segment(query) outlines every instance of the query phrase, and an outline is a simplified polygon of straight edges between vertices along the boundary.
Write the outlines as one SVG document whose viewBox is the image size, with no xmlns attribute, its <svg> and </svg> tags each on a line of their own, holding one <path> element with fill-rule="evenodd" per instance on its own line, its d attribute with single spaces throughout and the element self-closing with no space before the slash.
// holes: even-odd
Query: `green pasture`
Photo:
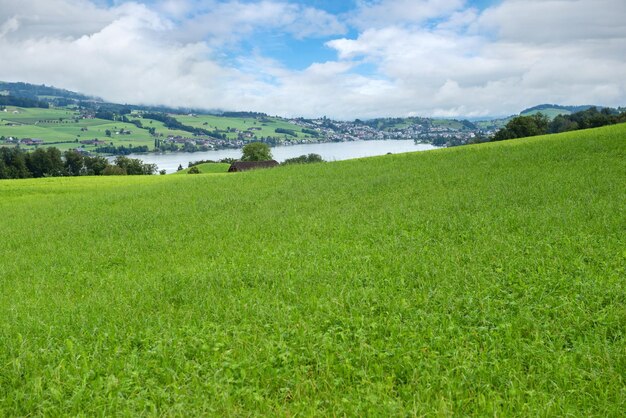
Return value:
<svg viewBox="0 0 626 418">
<path fill-rule="evenodd" d="M 217 175 L 0 180 L 0 416 L 521 416 L 622 417 L 626 406 L 626 124 L 597 129 L 417 153 Z"/>
<path fill-rule="evenodd" d="M 0 111 L 0 120 L 25 123 L 34 124 L 42 120 L 50 120 L 71 119 L 78 115 L 77 111 L 63 108 L 56 109 L 52 108 L 51 109 L 35 108 L 22 108 L 11 106 L 7 106 L 7 112 Z"/>
<path fill-rule="evenodd" d="M 207 174 L 226 173 L 230 167 L 230 164 L 224 163 L 203 163 L 205 164 L 200 164 L 196 166 L 199 170 L 201 174 Z M 173 174 L 188 174 L 189 168 L 183 169 L 185 170 L 178 171 Z"/>
<path fill-rule="evenodd" d="M 116 146 L 125 145 L 141 146 L 146 145 L 152 148 L 155 140 L 146 129 L 141 129 L 130 123 L 116 122 L 100 119 L 80 119 L 76 122 L 73 118 L 79 114 L 70 109 L 39 109 L 7 107 L 7 112 L 0 112 L 0 136 L 22 138 L 44 139 L 45 143 L 95 139 L 103 140 Z M 311 135 L 303 134 L 300 127 L 275 118 L 270 118 L 265 122 L 252 118 L 229 118 L 213 116 L 201 116 L 195 117 L 174 115 L 183 123 L 192 126 L 212 130 L 216 128 L 224 131 L 231 128 L 245 131 L 248 127 L 260 127 L 261 131 L 252 131 L 258 137 L 265 136 L 284 136 L 275 132 L 276 128 L 292 129 L 298 133 L 298 138 L 307 138 Z M 162 140 L 170 136 L 192 137 L 193 133 L 168 128 L 161 122 L 154 120 L 142 118 L 139 113 L 129 115 L 131 119 L 140 121 L 145 128 L 154 127 Z M 53 144 L 61 149 L 75 148 L 76 144 Z M 115 132 L 120 130 L 131 131 L 131 135 L 116 135 Z M 231 139 L 237 138 L 237 133 L 227 133 L 227 137 Z M 95 148 L 93 145 L 79 145 L 88 150 Z M 110 130 L 112 134 L 110 138 L 105 136 L 106 130 Z"/>
<path fill-rule="evenodd" d="M 298 138 L 310 138 L 310 135 L 302 133 L 302 128 L 286 121 L 275 118 L 267 117 L 264 122 L 261 118 L 241 118 L 204 115 L 191 116 L 171 115 L 184 124 L 198 128 L 213 130 L 227 131 L 229 129 L 237 129 L 241 131 L 245 131 L 252 127 L 255 128 L 261 128 L 261 130 L 254 130 L 253 133 L 258 137 L 282 137 L 285 135 L 274 132 L 278 128 L 294 130 L 298 134 Z M 228 138 L 234 139 L 237 138 L 237 133 L 229 132 L 225 132 Z M 294 137 L 288 136 L 288 138 L 295 139 Z"/>
<path fill-rule="evenodd" d="M 0 112 L 0 136 L 21 138 L 32 138 L 41 139 L 48 143 L 54 142 L 99 139 L 108 143 L 112 142 L 115 146 L 126 145 L 140 146 L 146 145 L 152 148 L 155 140 L 146 129 L 141 129 L 131 123 L 116 122 L 100 119 L 81 119 L 76 122 L 73 118 L 75 112 L 62 109 L 27 109 L 8 107 L 6 112 Z M 155 127 L 158 134 L 162 134 L 164 139 L 169 135 L 190 137 L 192 135 L 187 132 L 167 129 L 161 122 L 156 121 L 139 119 L 147 127 Z M 76 143 L 66 143 L 64 144 L 51 144 L 63 150 L 77 147 Z M 122 135 L 114 133 L 122 130 L 131 131 L 130 135 Z M 88 150 L 95 148 L 95 146 L 78 144 Z M 111 130 L 111 137 L 106 136 L 106 130 Z M 20 112 L 14 115 L 13 111 Z M 63 117 L 63 121 L 58 120 Z"/>
<path fill-rule="evenodd" d="M 525 112 L 520 115 L 525 116 L 529 116 L 534 115 L 540 113 L 552 120 L 557 116 L 560 115 L 568 115 L 572 114 L 572 112 L 564 109 L 550 108 L 546 108 L 548 109 L 534 110 L 529 112 Z"/>
<path fill-rule="evenodd" d="M 506 125 L 513 117 L 512 115 L 511 117 L 499 119 L 480 121 L 474 122 L 475 125 L 482 129 L 500 129 L 506 126 Z M 546 116 L 552 121 L 556 116 L 561 115 L 568 115 L 573 112 L 563 109 L 549 108 L 548 109 L 536 110 L 528 112 L 521 113 L 521 116 L 530 116 L 539 113 L 541 113 Z"/>
<path fill-rule="evenodd" d="M 134 117 L 128 119 L 135 120 L 139 120 L 145 128 L 155 127 L 157 134 L 163 134 L 163 137 L 160 139 L 166 139 L 169 135 L 176 136 L 180 136 L 186 138 L 193 137 L 192 133 L 185 131 L 168 128 L 162 122 L 150 119 L 144 119 L 140 117 Z M 145 132 L 149 132 L 146 129 Z"/>
<path fill-rule="evenodd" d="M 478 127 L 482 129 L 492 129 L 497 130 L 505 127 L 508 122 L 514 118 L 512 117 L 508 117 L 508 118 L 480 121 L 475 121 L 474 124 Z"/>
</svg>

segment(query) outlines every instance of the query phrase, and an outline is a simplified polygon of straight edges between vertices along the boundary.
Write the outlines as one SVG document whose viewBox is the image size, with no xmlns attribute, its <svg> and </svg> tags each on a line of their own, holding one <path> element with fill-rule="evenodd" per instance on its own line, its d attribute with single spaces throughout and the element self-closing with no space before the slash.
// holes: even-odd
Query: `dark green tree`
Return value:
<svg viewBox="0 0 626 418">
<path fill-rule="evenodd" d="M 6 174 L 6 178 L 12 179 L 21 178 L 28 178 L 32 176 L 26 164 L 25 152 L 18 148 L 0 148 L 0 158 L 4 159 Z"/>
<path fill-rule="evenodd" d="M 39 148 L 34 151 L 26 154 L 25 157 L 26 166 L 27 166 L 33 177 L 37 178 L 42 177 L 47 173 L 49 169 L 50 163 L 48 156 L 45 150 L 41 148 Z"/>
<path fill-rule="evenodd" d="M 557 133 L 562 132 L 573 131 L 579 129 L 578 123 L 570 118 L 562 115 L 559 115 L 554 118 L 554 120 L 550 123 L 549 130 L 552 133 Z"/>
<path fill-rule="evenodd" d="M 75 150 L 69 150 L 64 153 L 65 164 L 64 164 L 67 175 L 72 176 L 79 176 L 84 173 L 84 158 L 82 154 Z"/>
<path fill-rule="evenodd" d="M 121 168 L 129 175 L 151 175 L 157 172 L 157 168 L 156 164 L 144 164 L 142 160 L 138 159 L 133 159 L 122 155 L 116 157 L 115 161 L 115 165 Z"/>
<path fill-rule="evenodd" d="M 311 154 L 306 155 L 302 155 L 298 157 L 287 159 L 282 163 L 283 165 L 296 164 L 305 164 L 322 162 L 324 161 L 322 157 L 318 154 L 311 153 Z"/>
<path fill-rule="evenodd" d="M 58 148 L 54 147 L 50 147 L 45 151 L 47 152 L 50 164 L 48 174 L 50 176 L 60 176 L 64 175 L 64 165 L 61 152 Z"/>
<path fill-rule="evenodd" d="M 39 148 L 32 152 L 25 154 L 25 161 L 27 166 L 33 177 L 37 178 L 42 177 L 51 177 L 64 175 L 64 168 L 61 153 L 57 148 L 51 147 L 52 148 L 45 149 Z"/>
<path fill-rule="evenodd" d="M 241 160 L 244 161 L 267 161 L 273 159 L 269 145 L 259 142 L 254 142 L 247 144 L 243 147 L 242 152 L 243 152 Z"/>
<path fill-rule="evenodd" d="M 496 133 L 494 137 L 495 141 L 518 138 L 528 137 L 546 134 L 548 133 L 549 121 L 547 117 L 540 113 L 530 116 L 518 116 L 509 121 L 506 126 Z"/>
<path fill-rule="evenodd" d="M 127 175 L 127 172 L 122 168 L 116 165 L 108 165 L 103 172 L 103 175 L 107 176 L 114 175 Z"/>
<path fill-rule="evenodd" d="M 84 162 L 85 170 L 87 175 L 103 175 L 104 171 L 109 165 L 107 159 L 101 156 L 84 156 Z"/>
</svg>

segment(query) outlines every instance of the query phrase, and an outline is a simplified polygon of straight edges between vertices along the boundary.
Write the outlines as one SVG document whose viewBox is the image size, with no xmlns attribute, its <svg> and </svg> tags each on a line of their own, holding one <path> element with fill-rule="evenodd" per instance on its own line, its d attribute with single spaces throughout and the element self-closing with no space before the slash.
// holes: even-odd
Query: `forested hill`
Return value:
<svg viewBox="0 0 626 418">
<path fill-rule="evenodd" d="M 566 106 L 555 104 L 541 104 L 524 110 L 520 113 L 521 115 L 528 114 L 550 110 L 558 110 L 565 114 L 575 113 L 587 110 L 593 107 L 599 108 L 603 108 L 605 106 L 591 105 L 570 106 Z"/>
<path fill-rule="evenodd" d="M 30 83 L 17 82 L 13 83 L 0 81 L 0 92 L 4 95 L 9 95 L 15 97 L 36 100 L 45 98 L 50 99 L 60 98 L 64 99 L 81 100 L 100 100 L 89 96 L 71 91 L 50 86 L 29 84 Z"/>
<path fill-rule="evenodd" d="M 183 107 L 174 108 L 165 106 L 136 105 L 122 104 L 108 102 L 100 98 L 50 86 L 42 85 L 37 85 L 21 82 L 6 82 L 0 81 L 0 96 L 10 96 L 14 98 L 26 99 L 46 102 L 54 106 L 58 106 L 79 105 L 84 108 L 99 109 L 116 112 L 122 109 L 141 110 L 171 113 L 220 113 L 218 112 L 209 112 L 198 109 Z M 24 107 L 42 107 L 35 105 L 31 106 L 17 105 Z"/>
</svg>

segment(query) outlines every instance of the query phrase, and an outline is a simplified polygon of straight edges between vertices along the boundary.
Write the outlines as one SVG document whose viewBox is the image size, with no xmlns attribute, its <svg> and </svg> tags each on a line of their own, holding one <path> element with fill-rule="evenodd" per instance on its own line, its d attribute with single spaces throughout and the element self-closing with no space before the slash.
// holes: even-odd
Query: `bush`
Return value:
<svg viewBox="0 0 626 418">
<path fill-rule="evenodd" d="M 540 113 L 530 116 L 517 116 L 507 123 L 506 127 L 497 132 L 493 140 L 496 141 L 534 136 L 546 134 L 548 133 L 549 121 L 547 117 Z"/>
<path fill-rule="evenodd" d="M 125 169 L 116 165 L 109 165 L 104 169 L 103 174 L 104 175 L 127 175 L 127 173 Z"/>
<path fill-rule="evenodd" d="M 323 158 L 318 154 L 316 154 L 312 153 L 307 155 L 302 155 L 298 157 L 289 159 L 287 159 L 282 163 L 283 165 L 296 164 L 306 164 L 313 163 L 324 162 Z"/>
<path fill-rule="evenodd" d="M 197 166 L 192 166 L 189 170 L 187 174 L 199 174 L 201 173 Z"/>
</svg>

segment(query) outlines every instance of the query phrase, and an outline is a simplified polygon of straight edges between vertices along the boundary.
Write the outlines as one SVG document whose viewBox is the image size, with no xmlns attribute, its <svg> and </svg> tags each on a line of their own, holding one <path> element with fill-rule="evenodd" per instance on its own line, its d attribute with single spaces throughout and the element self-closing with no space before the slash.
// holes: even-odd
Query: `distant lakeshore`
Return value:
<svg viewBox="0 0 626 418">
<path fill-rule="evenodd" d="M 377 156 L 388 154 L 434 150 L 440 148 L 431 144 L 422 144 L 407 140 L 359 140 L 346 142 L 322 142 L 316 143 L 276 146 L 271 149 L 274 159 L 281 162 L 286 159 L 314 153 L 319 155 L 326 161 L 336 161 L 357 158 Z M 190 153 L 181 152 L 132 154 L 128 157 L 142 159 L 145 163 L 156 164 L 160 170 L 165 170 L 169 173 L 175 172 L 179 166 L 186 168 L 190 162 L 202 160 L 218 161 L 222 159 L 230 158 L 237 159 L 241 157 L 241 149 L 230 148 L 218 150 Z"/>
</svg>

